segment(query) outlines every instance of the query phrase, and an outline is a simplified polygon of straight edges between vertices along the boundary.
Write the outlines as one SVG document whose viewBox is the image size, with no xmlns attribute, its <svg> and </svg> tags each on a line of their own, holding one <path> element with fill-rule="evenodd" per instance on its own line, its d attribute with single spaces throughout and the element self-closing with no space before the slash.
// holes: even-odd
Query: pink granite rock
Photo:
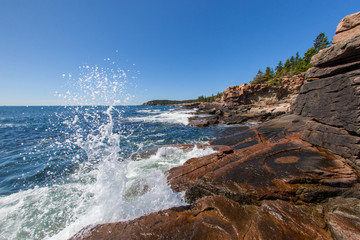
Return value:
<svg viewBox="0 0 360 240">
<path fill-rule="evenodd" d="M 337 27 L 336 31 L 336 35 L 334 36 L 333 41 L 334 44 L 350 39 L 360 36 L 360 12 L 358 12 L 347 16 L 341 20 L 341 21 Z"/>
</svg>

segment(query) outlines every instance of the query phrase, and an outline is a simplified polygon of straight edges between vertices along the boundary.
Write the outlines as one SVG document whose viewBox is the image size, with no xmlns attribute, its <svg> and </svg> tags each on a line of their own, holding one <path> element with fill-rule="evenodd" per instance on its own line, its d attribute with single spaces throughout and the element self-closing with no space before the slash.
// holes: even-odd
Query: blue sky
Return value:
<svg viewBox="0 0 360 240">
<path fill-rule="evenodd" d="M 53 105 L 64 104 L 63 98 L 55 96 L 55 92 L 62 92 L 72 88 L 71 81 L 76 81 L 79 74 L 79 66 L 108 66 L 110 61 L 103 61 L 110 58 L 114 68 L 121 68 L 128 73 L 128 82 L 122 95 L 131 97 L 127 104 L 140 104 L 151 99 L 170 99 L 179 100 L 196 98 L 201 95 L 208 96 L 223 91 L 229 86 L 250 82 L 259 69 L 264 69 L 268 66 L 275 67 L 279 60 L 285 60 L 299 51 L 301 56 L 311 45 L 318 34 L 323 32 L 332 39 L 337 25 L 344 16 L 360 11 L 360 2 L 356 0 L 281 1 L 199 0 L 97 0 L 0 0 L 0 105 Z M 67 78 L 70 72 L 72 79 Z"/>
</svg>

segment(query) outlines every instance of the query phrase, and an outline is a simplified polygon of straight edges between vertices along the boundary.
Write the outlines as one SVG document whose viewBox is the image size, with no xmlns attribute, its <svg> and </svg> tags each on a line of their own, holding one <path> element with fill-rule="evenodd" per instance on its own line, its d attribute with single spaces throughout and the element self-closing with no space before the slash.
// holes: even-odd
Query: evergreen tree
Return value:
<svg viewBox="0 0 360 240">
<path fill-rule="evenodd" d="M 314 45 L 306 51 L 303 58 L 300 57 L 299 52 L 296 53 L 295 57 L 293 56 L 286 60 L 284 64 L 280 60 L 275 70 L 277 71 L 275 72 L 269 67 L 267 67 L 264 74 L 260 69 L 257 74 L 253 79 L 252 83 L 257 84 L 261 84 L 265 83 L 272 84 L 277 84 L 281 83 L 280 78 L 285 75 L 290 76 L 304 72 L 306 72 L 310 67 L 310 62 L 312 57 L 316 54 L 322 49 L 327 47 L 331 45 L 324 33 L 320 33 L 314 41 Z"/>
<path fill-rule="evenodd" d="M 283 70 L 284 75 L 289 75 L 291 72 L 291 63 L 289 59 L 287 59 L 284 65 Z"/>
<path fill-rule="evenodd" d="M 308 64 L 306 63 L 304 59 L 300 58 L 299 57 L 298 63 L 296 65 L 294 71 L 293 69 L 293 74 L 299 74 L 303 72 L 306 72 L 308 68 Z"/>
<path fill-rule="evenodd" d="M 276 76 L 281 76 L 282 75 L 283 65 L 282 61 L 279 61 L 279 62 L 276 68 L 275 67 L 276 72 Z"/>
<path fill-rule="evenodd" d="M 328 41 L 328 37 L 323 33 L 320 33 L 316 38 L 314 41 L 314 47 L 316 51 L 317 52 L 331 45 L 332 44 Z"/>
<path fill-rule="evenodd" d="M 299 62 L 300 58 L 299 56 L 299 52 L 297 52 L 295 58 L 295 65 Z"/>
<path fill-rule="evenodd" d="M 258 70 L 258 72 L 256 76 L 254 78 L 252 82 L 252 83 L 256 84 L 260 84 L 266 81 L 266 77 L 265 79 L 264 74 L 261 70 Z"/>
<path fill-rule="evenodd" d="M 304 59 L 306 64 L 309 65 L 310 61 L 313 55 L 314 56 L 317 52 L 317 51 L 315 47 L 311 47 L 313 48 L 308 49 L 306 53 L 304 55 Z"/>
<path fill-rule="evenodd" d="M 274 78 L 274 71 L 269 67 L 267 67 L 265 71 L 264 77 L 266 80 L 270 80 L 270 79 Z"/>
<path fill-rule="evenodd" d="M 294 56 L 291 56 L 290 61 L 291 70 L 290 74 L 292 71 L 295 67 L 295 60 Z"/>
</svg>

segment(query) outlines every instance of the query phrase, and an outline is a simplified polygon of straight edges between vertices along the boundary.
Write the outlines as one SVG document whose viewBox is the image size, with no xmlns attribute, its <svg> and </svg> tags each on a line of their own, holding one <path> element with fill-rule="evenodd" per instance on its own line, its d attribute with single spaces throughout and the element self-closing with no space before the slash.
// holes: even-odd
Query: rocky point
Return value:
<svg viewBox="0 0 360 240">
<path fill-rule="evenodd" d="M 278 85 L 256 84 L 246 84 L 235 86 L 231 86 L 224 91 L 222 97 L 216 101 L 211 103 L 199 103 L 190 107 L 197 107 L 199 111 L 198 115 L 190 119 L 190 125 L 200 127 L 206 127 L 210 125 L 223 124 L 235 124 L 252 121 L 263 121 L 277 117 L 283 114 L 289 113 L 291 108 L 291 104 L 294 100 L 299 92 L 302 85 L 305 79 L 305 74 L 300 74 L 290 77 L 283 77 Z"/>
<path fill-rule="evenodd" d="M 360 24 L 360 12 L 344 18 L 339 25 L 334 40 L 334 45 L 319 52 L 312 60 L 313 67 L 304 75 L 297 76 L 296 84 L 283 85 L 281 91 L 270 86 L 243 85 L 227 88 L 221 100 L 212 105 L 198 106 L 205 110 L 203 114 L 211 114 L 213 123 L 200 122 L 201 119 L 192 119 L 200 124 L 232 123 L 232 119 L 243 116 L 246 120 L 268 115 L 267 119 L 277 117 L 248 129 L 240 129 L 213 141 L 207 147 L 215 148 L 217 152 L 207 156 L 190 159 L 181 166 L 173 168 L 168 172 L 168 181 L 174 191 L 184 191 L 188 205 L 164 210 L 129 221 L 103 224 L 85 228 L 75 235 L 72 239 L 327 239 L 360 239 L 360 187 L 359 180 L 360 132 L 359 99 L 360 75 L 360 38 L 358 31 Z M 287 104 L 286 115 L 279 116 L 272 111 L 266 110 L 261 114 L 261 107 L 269 109 L 276 108 L 280 104 Z M 256 114 L 251 115 L 251 108 Z"/>
</svg>

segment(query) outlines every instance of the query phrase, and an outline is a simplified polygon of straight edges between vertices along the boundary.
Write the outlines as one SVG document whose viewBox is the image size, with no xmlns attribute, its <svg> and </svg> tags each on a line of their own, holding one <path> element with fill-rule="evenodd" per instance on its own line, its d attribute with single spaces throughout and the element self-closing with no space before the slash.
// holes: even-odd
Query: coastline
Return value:
<svg viewBox="0 0 360 240">
<path fill-rule="evenodd" d="M 310 119 L 290 114 L 257 125 L 247 130 L 240 131 L 211 142 L 210 146 L 216 148 L 217 152 L 203 157 L 190 159 L 181 166 L 170 169 L 168 173 L 168 182 L 175 192 L 185 192 L 185 199 L 190 205 L 172 208 L 149 214 L 134 220 L 123 222 L 97 225 L 90 229 L 84 229 L 71 239 L 111 239 L 116 236 L 122 239 L 166 239 L 171 237 L 196 239 L 213 238 L 238 239 L 247 236 L 250 232 L 252 237 L 266 239 L 285 239 L 291 236 L 295 239 L 332 239 L 331 233 L 325 230 L 324 226 L 340 231 L 336 226 L 343 222 L 350 210 L 354 216 L 360 215 L 360 210 L 357 206 L 360 202 L 360 188 L 357 175 L 353 169 L 344 163 L 344 159 L 327 151 L 321 150 L 300 139 L 299 132 L 303 130 Z M 350 223 L 344 222 L 347 229 L 355 227 Z M 352 232 L 352 236 L 356 236 L 357 232 Z"/>
<path fill-rule="evenodd" d="M 360 160 L 360 128 L 358 108 L 360 104 L 359 88 L 360 84 L 360 71 L 357 57 L 360 53 L 360 33 L 354 37 L 353 30 L 357 25 L 352 24 L 348 29 L 336 31 L 342 35 L 332 46 L 321 51 L 312 60 L 313 67 L 303 76 L 305 79 L 295 91 L 296 97 L 285 95 L 286 101 L 267 104 L 271 98 L 266 97 L 256 105 L 244 92 L 251 92 L 254 97 L 254 89 L 261 95 L 269 90 L 250 86 L 230 87 L 221 104 L 197 104 L 200 113 L 196 118 L 190 119 L 190 125 L 202 127 L 218 124 L 232 124 L 258 120 L 264 122 L 245 130 L 233 133 L 210 143 L 218 152 L 203 157 L 189 159 L 183 165 L 169 170 L 167 180 L 174 192 L 185 192 L 185 199 L 190 205 L 172 208 L 149 214 L 130 221 L 103 224 L 83 229 L 71 239 L 166 239 L 174 238 L 181 239 L 339 239 L 360 239 L 360 186 L 359 182 Z M 360 12 L 344 18 L 339 25 L 341 29 L 345 22 L 360 21 Z M 346 39 L 346 31 L 350 31 L 351 35 Z"/>
</svg>

